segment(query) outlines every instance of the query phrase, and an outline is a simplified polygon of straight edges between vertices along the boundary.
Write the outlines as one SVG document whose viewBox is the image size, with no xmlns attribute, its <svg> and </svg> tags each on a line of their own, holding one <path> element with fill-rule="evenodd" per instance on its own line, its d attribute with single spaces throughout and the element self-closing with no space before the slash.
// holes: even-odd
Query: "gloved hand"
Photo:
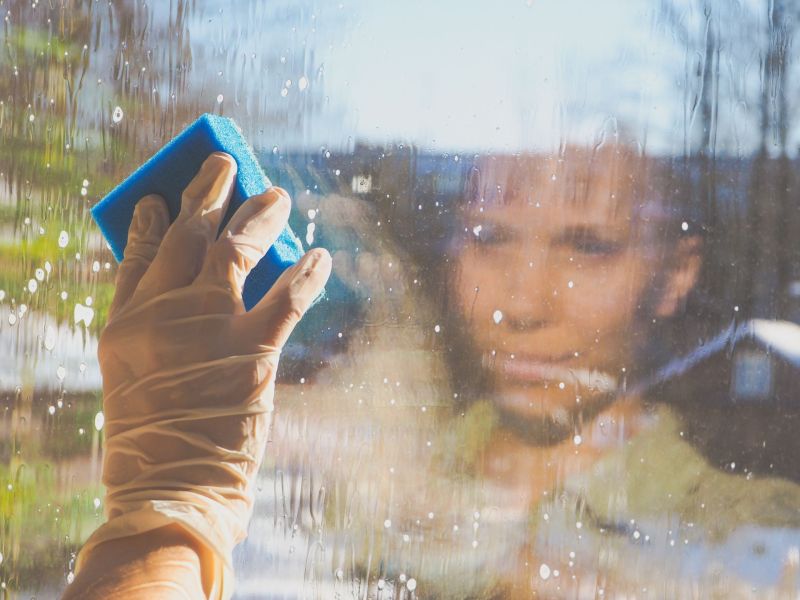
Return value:
<svg viewBox="0 0 800 600">
<path fill-rule="evenodd" d="M 250 312 L 245 312 L 240 295 L 246 277 L 285 226 L 291 206 L 287 193 L 276 187 L 242 204 L 218 239 L 215 235 L 231 194 L 236 171 L 235 161 L 226 154 L 212 153 L 183 194 L 180 214 L 170 227 L 166 204 L 158 196 L 147 196 L 137 203 L 107 325 L 100 338 L 98 354 L 103 378 L 105 429 L 105 450 L 102 479 L 106 487 L 105 512 L 108 520 L 87 541 L 76 561 L 77 572 L 93 548 L 105 541 L 137 534 L 178 523 L 208 549 L 212 564 L 202 564 L 205 591 L 209 598 L 229 598 L 233 585 L 231 555 L 234 546 L 245 538 L 253 503 L 253 485 L 266 446 L 279 354 L 292 329 L 323 288 L 332 267 L 328 252 L 315 248 L 283 274 L 266 296 Z"/>
</svg>

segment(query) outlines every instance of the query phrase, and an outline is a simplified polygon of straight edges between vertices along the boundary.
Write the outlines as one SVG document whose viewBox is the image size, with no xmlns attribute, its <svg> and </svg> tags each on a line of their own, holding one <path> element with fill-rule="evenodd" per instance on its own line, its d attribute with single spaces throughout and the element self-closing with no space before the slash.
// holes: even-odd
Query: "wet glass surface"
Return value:
<svg viewBox="0 0 800 600">
<path fill-rule="evenodd" d="M 6 598 L 54 598 L 73 576 L 75 551 L 104 517 L 100 477 L 103 419 L 96 343 L 112 296 L 116 262 L 88 212 L 109 190 L 204 111 L 234 117 L 271 180 L 293 195 L 292 226 L 306 245 L 329 248 L 335 264 L 326 300 L 311 311 L 284 351 L 276 396 L 277 407 L 248 540 L 236 550 L 237 598 L 796 597 L 800 590 L 800 285 L 798 183 L 797 39 L 800 6 L 792 0 L 691 0 L 580 2 L 295 2 L 0 0 L 0 398 L 3 412 L 0 475 L 0 588 Z"/>
</svg>

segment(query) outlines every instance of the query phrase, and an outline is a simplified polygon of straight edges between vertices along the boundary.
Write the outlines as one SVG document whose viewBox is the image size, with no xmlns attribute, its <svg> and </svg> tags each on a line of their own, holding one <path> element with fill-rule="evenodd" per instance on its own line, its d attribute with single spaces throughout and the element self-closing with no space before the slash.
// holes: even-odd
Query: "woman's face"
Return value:
<svg viewBox="0 0 800 600">
<path fill-rule="evenodd" d="M 458 253 L 455 292 L 461 317 L 469 326 L 471 341 L 478 354 L 496 406 L 516 418 L 563 423 L 614 391 L 635 358 L 632 353 L 641 343 L 647 321 L 666 315 L 652 292 L 666 284 L 671 256 L 669 245 L 658 241 L 660 220 L 654 207 L 633 191 L 642 176 L 617 154 L 596 155 L 591 167 L 583 154 L 561 160 L 541 157 L 513 157 L 488 159 L 478 167 L 477 192 L 465 212 L 466 242 Z"/>
</svg>

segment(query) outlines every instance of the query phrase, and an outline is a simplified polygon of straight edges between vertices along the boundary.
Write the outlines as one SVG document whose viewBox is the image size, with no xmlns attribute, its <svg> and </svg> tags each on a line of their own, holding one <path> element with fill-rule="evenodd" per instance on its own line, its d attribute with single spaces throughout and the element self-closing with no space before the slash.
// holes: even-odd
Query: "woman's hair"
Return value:
<svg viewBox="0 0 800 600">
<path fill-rule="evenodd" d="M 474 368 L 478 357 L 470 343 L 469 329 L 452 308 L 455 304 L 452 297 L 459 253 L 474 236 L 468 215 L 480 205 L 508 202 L 513 198 L 525 198 L 544 183 L 557 186 L 558 193 L 570 201 L 582 202 L 602 178 L 610 186 L 612 195 L 636 218 L 649 221 L 666 257 L 682 237 L 702 237 L 701 252 L 705 253 L 712 241 L 711 229 L 695 193 L 689 163 L 681 159 L 648 156 L 633 144 L 607 143 L 588 147 L 567 144 L 555 152 L 477 155 L 458 161 L 460 184 L 448 195 L 442 194 L 434 181 L 410 191 L 413 196 L 407 203 L 421 209 L 405 215 L 393 214 L 391 226 L 414 263 L 423 291 L 446 327 L 447 335 L 437 337 L 449 363 L 455 392 L 464 400 L 483 391 L 479 370 Z M 704 260 L 700 280 L 673 316 L 647 325 L 646 345 L 639 354 L 641 371 L 650 371 L 676 355 L 689 349 L 702 337 L 712 335 L 720 327 L 719 303 L 705 284 L 709 267 Z M 452 173 L 442 173 L 442 177 L 453 178 Z"/>
</svg>

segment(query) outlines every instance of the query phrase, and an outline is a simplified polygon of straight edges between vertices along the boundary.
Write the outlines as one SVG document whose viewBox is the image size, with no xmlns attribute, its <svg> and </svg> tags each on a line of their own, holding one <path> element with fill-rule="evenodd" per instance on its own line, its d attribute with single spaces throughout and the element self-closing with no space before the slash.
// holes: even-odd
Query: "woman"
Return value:
<svg viewBox="0 0 800 600">
<path fill-rule="evenodd" d="M 636 594 L 649 587 L 659 596 L 748 595 L 751 588 L 792 590 L 793 547 L 786 536 L 800 527 L 800 493 L 795 485 L 775 478 L 752 481 L 714 469 L 683 437 L 680 419 L 664 404 L 655 402 L 637 385 L 664 357 L 667 336 L 686 342 L 666 349 L 675 355 L 704 334 L 697 324 L 709 315 L 687 308 L 702 272 L 702 225 L 692 214 L 683 173 L 621 145 L 609 144 L 592 149 L 569 147 L 552 154 L 481 157 L 475 164 L 464 198 L 454 210 L 439 202 L 439 237 L 428 214 L 422 236 L 400 223 L 399 209 L 382 216 L 356 202 L 328 197 L 320 206 L 324 231 L 339 227 L 363 232 L 358 251 L 334 253 L 335 272 L 362 292 L 368 306 L 366 326 L 351 337 L 351 355 L 317 377 L 325 386 L 304 385 L 296 398 L 286 394 L 276 433 L 276 470 L 296 474 L 295 449 L 310 443 L 307 472 L 325 491 L 328 511 L 323 533 L 310 535 L 309 556 L 301 576 L 335 588 L 349 573 L 354 592 L 365 579 L 384 596 L 416 593 L 422 597 L 567 596 Z M 384 235 L 369 236 L 373 223 L 392 221 L 402 243 L 392 246 Z M 743 556 L 762 575 L 756 585 L 731 557 Z M 303 522 L 302 502 L 289 519 L 291 527 Z M 429 252 L 442 239 L 444 255 Z M 412 262 L 402 250 L 418 249 Z"/>
<path fill-rule="evenodd" d="M 623 147 L 607 146 L 591 150 L 569 147 L 557 155 L 490 157 L 478 162 L 462 217 L 466 232 L 455 239 L 454 269 L 446 284 L 458 310 L 450 312 L 450 330 L 470 332 L 462 341 L 455 371 L 476 373 L 468 388 L 459 390 L 462 399 L 478 394 L 489 400 L 504 433 L 490 446 L 492 455 L 524 455 L 539 447 L 559 448 L 568 464 L 578 448 L 582 465 L 612 440 L 635 434 L 649 418 L 641 398 L 624 394 L 626 382 L 648 366 L 647 350 L 656 325 L 675 318 L 695 285 L 701 269 L 702 240 L 697 225 L 679 219 L 681 186 L 665 165 Z M 599 414 L 614 421 L 626 420 L 624 430 L 599 432 L 592 426 Z M 465 361 L 481 365 L 479 370 L 465 368 Z M 487 469 L 496 463 L 488 458 Z"/>
</svg>

